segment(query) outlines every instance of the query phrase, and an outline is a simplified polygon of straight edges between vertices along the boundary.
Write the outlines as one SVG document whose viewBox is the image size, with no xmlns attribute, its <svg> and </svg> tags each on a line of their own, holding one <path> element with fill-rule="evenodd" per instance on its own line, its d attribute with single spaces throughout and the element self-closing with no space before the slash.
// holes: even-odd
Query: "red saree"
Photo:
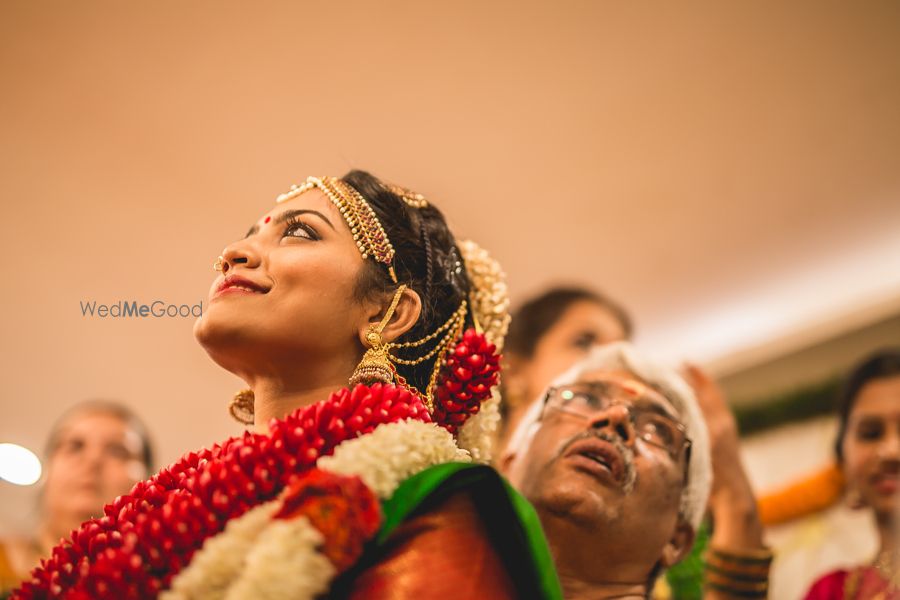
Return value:
<svg viewBox="0 0 900 600">
<path fill-rule="evenodd" d="M 858 567 L 852 570 L 836 570 L 825 575 L 815 582 L 805 596 L 805 600 L 900 600 L 900 590 L 872 567 Z"/>
</svg>

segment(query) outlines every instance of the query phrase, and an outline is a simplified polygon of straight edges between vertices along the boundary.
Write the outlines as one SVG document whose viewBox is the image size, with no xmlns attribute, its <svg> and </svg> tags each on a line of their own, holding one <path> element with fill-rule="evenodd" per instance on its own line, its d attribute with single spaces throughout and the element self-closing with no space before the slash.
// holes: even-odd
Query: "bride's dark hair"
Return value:
<svg viewBox="0 0 900 600">
<path fill-rule="evenodd" d="M 447 321 L 469 295 L 471 283 L 460 251 L 442 213 L 430 203 L 421 207 L 412 207 L 382 181 L 365 171 L 353 170 L 340 178 L 363 196 L 375 212 L 395 250 L 393 264 L 399 283 L 407 285 L 418 293 L 422 302 L 422 312 L 414 327 L 397 341 L 417 340 L 430 334 Z M 366 260 L 356 285 L 355 294 L 360 299 L 389 299 L 396 289 L 385 266 L 373 260 Z M 425 392 L 435 361 L 430 360 L 415 366 L 397 366 L 403 376 L 418 389 Z M 471 325 L 471 318 L 467 316 L 466 323 Z"/>
</svg>

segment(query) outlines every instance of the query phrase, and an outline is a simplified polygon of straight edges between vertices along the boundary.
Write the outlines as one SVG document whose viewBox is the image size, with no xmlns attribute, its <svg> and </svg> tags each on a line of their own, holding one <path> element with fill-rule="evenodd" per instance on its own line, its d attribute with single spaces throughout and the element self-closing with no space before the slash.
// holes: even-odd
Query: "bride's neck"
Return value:
<svg viewBox="0 0 900 600">
<path fill-rule="evenodd" d="M 269 421 L 273 418 L 282 418 L 297 409 L 327 399 L 331 393 L 347 385 L 347 381 L 337 380 L 328 383 L 320 381 L 306 386 L 286 385 L 283 381 L 272 379 L 261 379 L 254 382 L 252 386 L 254 394 L 254 418 L 257 431 L 266 433 Z"/>
<path fill-rule="evenodd" d="M 348 386 L 348 382 L 360 358 L 349 353 L 345 356 L 293 358 L 289 361 L 266 356 L 243 363 L 254 368 L 243 370 L 228 369 L 247 382 L 254 395 L 254 412 L 255 430 L 263 433 L 267 431 L 267 424 L 273 418 L 283 418 L 297 409 L 325 400 L 334 392 Z"/>
</svg>

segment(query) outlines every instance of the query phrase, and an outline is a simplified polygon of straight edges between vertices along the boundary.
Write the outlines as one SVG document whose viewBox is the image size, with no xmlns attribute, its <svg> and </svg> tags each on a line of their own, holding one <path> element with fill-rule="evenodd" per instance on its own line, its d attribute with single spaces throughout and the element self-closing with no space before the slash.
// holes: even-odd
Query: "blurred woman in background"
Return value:
<svg viewBox="0 0 900 600">
<path fill-rule="evenodd" d="M 127 493 L 135 483 L 152 471 L 153 451 L 147 430 L 141 421 L 124 405 L 107 401 L 89 401 L 77 405 L 65 413 L 51 430 L 45 451 L 46 474 L 39 502 L 39 521 L 32 535 L 22 538 L 3 540 L 0 544 L 0 593 L 17 585 L 58 542 L 84 521 L 102 514 L 102 507 L 120 495 Z"/>
<path fill-rule="evenodd" d="M 860 364 L 849 376 L 838 405 L 839 429 L 835 447 L 836 456 L 845 478 L 849 503 L 854 507 L 871 511 L 879 535 L 879 550 L 871 563 L 830 572 L 817 580 L 805 597 L 809 600 L 832 599 L 900 599 L 900 539 L 897 506 L 900 501 L 900 349 L 891 349 L 875 353 Z"/>
<path fill-rule="evenodd" d="M 588 354 L 594 346 L 631 338 L 633 328 L 631 318 L 619 304 L 600 293 L 582 287 L 554 287 L 527 301 L 514 313 L 506 340 L 504 369 L 502 381 L 504 418 L 501 425 L 498 456 L 508 442 L 508 438 L 529 406 L 546 388 L 552 380 Z"/>
</svg>

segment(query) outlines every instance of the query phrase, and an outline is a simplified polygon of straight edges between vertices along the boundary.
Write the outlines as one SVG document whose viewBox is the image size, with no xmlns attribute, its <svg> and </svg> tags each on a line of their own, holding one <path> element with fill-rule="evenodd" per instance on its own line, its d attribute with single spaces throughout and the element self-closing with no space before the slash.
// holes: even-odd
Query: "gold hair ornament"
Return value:
<svg viewBox="0 0 900 600">
<path fill-rule="evenodd" d="M 394 194 L 400 197 L 408 206 L 419 209 L 428 206 L 428 201 L 424 196 L 409 189 L 395 184 L 386 184 L 387 189 Z"/>
<path fill-rule="evenodd" d="M 337 208 L 347 223 L 363 259 L 371 256 L 378 262 L 385 264 L 394 283 L 398 281 L 393 265 L 394 250 L 376 214 L 367 201 L 350 185 L 337 178 L 327 176 L 322 178 L 309 176 L 304 184 L 292 185 L 289 192 L 279 195 L 276 199 L 276 203 L 282 203 L 313 189 L 320 189 Z"/>
<path fill-rule="evenodd" d="M 409 366 L 414 366 L 422 363 L 436 356 L 426 389 L 423 393 L 407 382 L 405 378 L 397 374 L 397 379 L 400 384 L 421 396 L 429 411 L 433 411 L 433 400 L 434 390 L 446 353 L 462 333 L 465 323 L 467 312 L 467 303 L 464 299 L 458 308 L 444 324 L 430 334 L 418 340 L 400 343 L 391 343 L 387 345 L 388 356 L 391 361 L 398 364 Z M 419 357 L 410 359 L 401 358 L 394 353 L 398 349 L 417 348 L 436 339 L 442 333 L 444 333 L 430 351 Z"/>
</svg>

